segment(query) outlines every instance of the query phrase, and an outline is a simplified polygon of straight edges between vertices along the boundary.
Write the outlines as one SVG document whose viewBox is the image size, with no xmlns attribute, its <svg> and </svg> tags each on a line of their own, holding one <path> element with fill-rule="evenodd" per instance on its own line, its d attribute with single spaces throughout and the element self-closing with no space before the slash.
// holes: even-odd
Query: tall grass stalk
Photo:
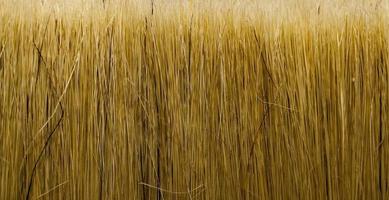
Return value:
<svg viewBox="0 0 389 200">
<path fill-rule="evenodd" d="M 90 0 L 76 1 L 46 0 L 35 3 L 23 0 L 6 0 L 0 2 L 0 199 L 389 199 L 389 90 L 388 5 L 383 1 L 300 1 L 245 1 L 171 1 L 155 0 L 151 1 Z"/>
</svg>

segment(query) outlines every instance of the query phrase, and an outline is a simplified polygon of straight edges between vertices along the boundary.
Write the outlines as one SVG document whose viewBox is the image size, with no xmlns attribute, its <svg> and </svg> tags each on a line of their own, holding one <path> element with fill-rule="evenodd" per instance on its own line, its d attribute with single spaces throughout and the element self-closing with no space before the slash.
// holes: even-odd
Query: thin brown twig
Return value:
<svg viewBox="0 0 389 200">
<path fill-rule="evenodd" d="M 50 14 L 46 23 L 45 28 L 43 35 L 43 39 L 40 46 L 36 45 L 35 41 L 33 41 L 33 44 L 36 49 L 38 52 L 38 67 L 36 75 L 34 87 L 34 91 L 35 91 L 37 83 L 38 83 L 40 71 L 41 63 L 43 60 L 43 63 L 46 67 L 46 63 L 42 55 L 42 50 L 45 40 L 44 40 L 46 35 L 49 22 L 50 22 L 51 14 Z"/>
<path fill-rule="evenodd" d="M 62 105 L 60 102 L 61 116 L 57 123 L 55 127 L 50 133 L 44 144 L 43 148 L 42 148 L 38 157 L 34 164 L 31 175 L 29 179 L 29 184 L 26 196 L 26 200 L 30 199 L 30 194 L 34 177 L 35 177 L 36 170 L 39 163 L 46 149 L 49 145 L 52 138 L 57 129 L 60 125 L 62 121 L 64 116 L 64 112 L 62 106 Z"/>
</svg>

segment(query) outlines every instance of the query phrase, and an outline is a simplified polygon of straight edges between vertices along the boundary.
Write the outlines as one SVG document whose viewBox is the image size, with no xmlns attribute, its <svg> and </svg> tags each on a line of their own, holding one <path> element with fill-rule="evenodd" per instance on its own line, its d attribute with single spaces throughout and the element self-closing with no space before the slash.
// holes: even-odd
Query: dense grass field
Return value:
<svg viewBox="0 0 389 200">
<path fill-rule="evenodd" d="M 389 1 L 276 0 L 228 0 L 224 1 L 176 0 L 70 0 L 1 0 L 0 5 L 0 199 L 264 199 L 389 199 L 389 14 Z"/>
</svg>

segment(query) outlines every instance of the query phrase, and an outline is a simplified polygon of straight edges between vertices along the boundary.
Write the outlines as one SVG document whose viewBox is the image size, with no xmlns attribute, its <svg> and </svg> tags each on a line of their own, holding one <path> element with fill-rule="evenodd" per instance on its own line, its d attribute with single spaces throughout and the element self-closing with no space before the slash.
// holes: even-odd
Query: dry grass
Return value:
<svg viewBox="0 0 389 200">
<path fill-rule="evenodd" d="M 389 199 L 389 193 L 389 63 L 388 6 L 385 2 L 345 1 L 279 1 L 272 3 L 265 1 L 198 1 L 185 2 L 156 0 L 152 2 L 108 0 L 96 3 L 91 0 L 77 1 L 46 1 L 6 0 L 0 2 L 0 199 Z"/>
</svg>

